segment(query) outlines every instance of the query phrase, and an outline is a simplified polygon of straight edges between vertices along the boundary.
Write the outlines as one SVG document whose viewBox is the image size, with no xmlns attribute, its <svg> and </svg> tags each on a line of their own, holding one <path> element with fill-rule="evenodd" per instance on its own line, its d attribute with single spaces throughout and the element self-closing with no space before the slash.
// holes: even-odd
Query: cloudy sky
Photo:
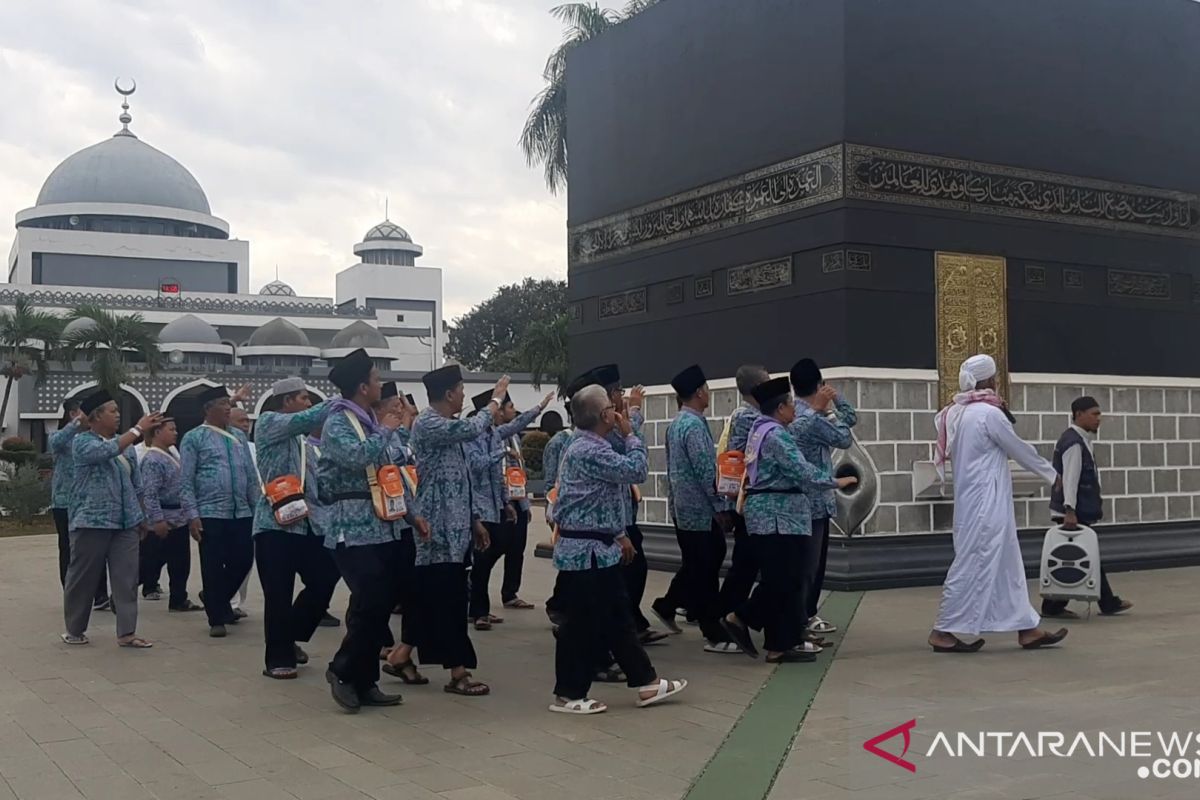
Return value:
<svg viewBox="0 0 1200 800">
<path fill-rule="evenodd" d="M 131 100 L 132 131 L 183 163 L 203 185 L 215 214 L 230 222 L 233 236 L 250 241 L 252 290 L 273 278 L 275 269 L 303 295 L 333 296 L 335 272 L 355 262 L 351 249 L 369 227 L 383 218 L 385 197 L 390 198 L 390 216 L 426 249 L 418 264 L 443 267 L 447 318 L 461 314 L 501 285 L 524 276 L 565 276 L 565 202 L 546 191 L 539 172 L 526 167 L 516 142 L 546 56 L 561 38 L 561 27 L 547 12 L 558 0 L 344 0 L 337 3 L 302 0 L 5 0 L 0 7 L 0 251 L 7 252 L 16 211 L 31 206 L 45 177 L 66 156 L 118 130 L 119 99 L 112 87 L 114 76 L 134 76 L 139 88 Z"/>
</svg>

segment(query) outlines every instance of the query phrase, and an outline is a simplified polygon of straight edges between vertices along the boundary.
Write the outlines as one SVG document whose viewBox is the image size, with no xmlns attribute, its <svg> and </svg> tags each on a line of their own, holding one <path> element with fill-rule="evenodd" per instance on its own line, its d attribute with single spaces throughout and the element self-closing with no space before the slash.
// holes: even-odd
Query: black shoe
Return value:
<svg viewBox="0 0 1200 800">
<path fill-rule="evenodd" d="M 326 680 L 330 683 L 331 695 L 336 704 L 349 713 L 357 713 L 362 705 L 358 693 L 352 685 L 343 682 L 330 670 L 326 670 Z"/>
<path fill-rule="evenodd" d="M 341 625 L 341 621 L 327 612 L 325 612 L 318 624 L 321 627 L 338 627 Z"/>
<path fill-rule="evenodd" d="M 103 597 L 105 598 L 94 599 L 93 610 L 98 611 L 104 611 L 111 610 L 112 605 L 110 597 Z"/>
<path fill-rule="evenodd" d="M 295 660 L 298 665 L 306 665 L 309 661 L 309 656 L 297 643 L 294 647 Z"/>
<path fill-rule="evenodd" d="M 201 611 L 204 607 L 189 600 L 187 600 L 181 605 L 175 605 L 169 606 L 169 612 L 186 612 Z"/>
<path fill-rule="evenodd" d="M 238 621 L 247 617 L 248 613 L 239 608 L 236 608 L 231 610 L 235 619 L 234 625 Z"/>
<path fill-rule="evenodd" d="M 383 692 L 376 686 L 371 686 L 368 690 L 358 692 L 358 698 L 362 706 L 395 706 L 402 703 L 402 696 L 399 694 L 387 694 Z"/>
<path fill-rule="evenodd" d="M 219 624 L 211 626 L 209 636 L 213 638 L 223 638 L 227 636 L 227 631 L 225 626 Z"/>
<path fill-rule="evenodd" d="M 673 634 L 681 634 L 682 630 L 676 621 L 675 608 L 663 598 L 658 598 L 651 605 L 652 612 L 658 617 L 666 628 Z"/>
</svg>

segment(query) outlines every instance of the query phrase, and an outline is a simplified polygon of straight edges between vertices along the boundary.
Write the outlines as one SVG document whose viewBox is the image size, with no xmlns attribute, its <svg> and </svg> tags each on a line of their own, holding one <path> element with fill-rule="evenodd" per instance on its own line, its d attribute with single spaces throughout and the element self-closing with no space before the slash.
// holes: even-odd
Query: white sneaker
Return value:
<svg viewBox="0 0 1200 800">
<path fill-rule="evenodd" d="M 826 634 L 835 632 L 838 630 L 836 626 L 824 620 L 818 616 L 813 616 L 809 621 L 809 632 L 817 634 Z"/>
</svg>

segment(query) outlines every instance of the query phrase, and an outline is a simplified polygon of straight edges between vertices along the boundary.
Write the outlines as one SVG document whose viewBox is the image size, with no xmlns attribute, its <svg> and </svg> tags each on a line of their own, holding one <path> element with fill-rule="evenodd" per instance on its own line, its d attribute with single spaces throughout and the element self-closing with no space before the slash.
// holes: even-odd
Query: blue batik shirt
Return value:
<svg viewBox="0 0 1200 800">
<path fill-rule="evenodd" d="M 633 497 L 633 483 L 627 487 L 623 502 L 625 522 L 626 527 L 634 525 L 636 521 L 636 509 Z M 622 454 L 626 453 L 626 441 L 614 427 L 607 437 L 609 442 L 617 453 Z M 629 420 L 635 435 L 641 438 L 644 418 L 640 408 L 634 408 L 630 414 Z"/>
<path fill-rule="evenodd" d="M 497 444 L 494 449 L 490 429 L 480 434 L 477 438 L 463 445 L 470 474 L 472 513 L 473 517 L 487 523 L 495 524 L 500 522 L 504 505 L 507 500 L 507 491 L 495 478 L 500 472 L 500 466 L 504 459 L 504 451 L 502 446 Z"/>
<path fill-rule="evenodd" d="M 80 420 L 76 419 L 48 436 L 48 448 L 54 459 L 51 487 L 51 508 L 70 509 L 74 474 L 72 448 L 73 439 L 81 432 Z"/>
<path fill-rule="evenodd" d="M 132 447 L 120 450 L 117 437 L 105 439 L 90 430 L 77 435 L 72 443 L 75 487 L 69 512 L 69 530 L 87 529 L 126 530 L 135 528 L 145 519 L 142 507 L 142 489 L 136 456 Z"/>
<path fill-rule="evenodd" d="M 850 429 L 858 422 L 855 408 L 838 394 L 833 407 L 833 414 L 827 415 L 816 411 L 804 400 L 797 398 L 795 402 L 796 416 L 788 430 L 807 461 L 832 474 L 832 449 L 848 449 L 854 440 Z M 836 496 L 834 489 L 814 490 L 809 494 L 813 518 L 817 519 L 834 517 L 837 513 Z"/>
<path fill-rule="evenodd" d="M 807 461 L 792 437 L 781 426 L 767 434 L 760 447 L 757 459 L 757 472 L 750 489 L 770 491 L 761 494 L 747 493 L 744 512 L 747 533 L 765 535 L 773 534 L 812 535 L 812 514 L 807 492 L 815 489 L 836 488 L 836 484 L 829 472 Z"/>
<path fill-rule="evenodd" d="M 749 403 L 744 401 L 741 405 L 732 412 L 730 419 L 730 433 L 727 438 L 726 451 L 745 452 L 751 427 L 753 423 L 761 414 L 759 410 Z"/>
<path fill-rule="evenodd" d="M 182 466 L 182 501 L 189 518 L 240 519 L 252 518 L 261 493 L 259 481 L 246 436 L 240 429 L 221 430 L 203 423 L 185 434 L 179 447 Z"/>
<path fill-rule="evenodd" d="M 510 466 L 519 466 L 524 470 L 524 463 L 518 459 L 508 459 L 507 449 L 514 446 L 519 452 L 519 441 L 515 437 L 538 417 L 541 409 L 536 406 L 518 415 L 510 422 L 491 428 L 485 435 L 489 452 L 500 452 L 500 461 L 498 468 L 492 469 L 487 473 L 492 485 L 490 491 L 492 498 L 500 498 L 500 511 L 511 499 L 509 493 L 505 471 Z M 528 499 L 519 499 L 516 504 L 523 510 L 529 510 Z"/>
<path fill-rule="evenodd" d="M 715 446 L 707 421 L 704 416 L 690 408 L 683 407 L 669 426 L 666 435 L 666 449 L 669 491 L 668 502 L 672 518 L 677 528 L 684 531 L 710 531 L 714 514 L 728 510 L 728 502 L 715 493 L 716 475 Z"/>
<path fill-rule="evenodd" d="M 543 473 L 547 492 L 554 486 L 557 480 L 561 457 L 572 436 L 572 430 L 563 429 L 555 434 L 546 445 L 543 451 Z"/>
<path fill-rule="evenodd" d="M 347 547 L 379 544 L 399 540 L 402 529 L 413 525 L 418 512 L 406 499 L 407 512 L 405 520 L 390 521 L 381 519 L 375 512 L 371 498 L 367 469 L 377 472 L 380 467 L 392 463 L 389 449 L 398 444 L 396 430 L 373 429 L 356 419 L 358 428 L 350 420 L 350 411 L 337 410 L 329 414 L 322 431 L 317 479 L 321 501 L 325 504 L 320 523 L 327 547 L 334 548 L 341 542 Z"/>
<path fill-rule="evenodd" d="M 148 447 L 139 462 L 139 473 L 143 490 L 143 504 L 147 523 L 153 525 L 165 521 L 170 529 L 186 526 L 189 520 L 182 506 L 181 495 L 181 461 L 173 454 L 155 447 Z"/>
<path fill-rule="evenodd" d="M 255 428 L 257 467 L 263 486 L 284 475 L 300 475 L 300 455 L 309 431 L 321 428 L 330 413 L 331 401 L 325 401 L 297 413 L 265 412 L 259 417 Z M 268 530 L 279 530 L 302 535 L 315 532 L 310 524 L 312 518 L 313 500 L 318 497 L 318 464 L 311 450 L 305 450 L 304 496 L 310 512 L 310 517 L 287 526 L 281 526 L 276 520 L 269 500 L 262 491 L 255 506 L 253 530 L 255 534 Z"/>
<path fill-rule="evenodd" d="M 626 534 L 626 503 L 630 485 L 645 482 L 648 472 L 647 454 L 640 433 L 622 437 L 622 452 L 617 452 L 609 440 L 587 431 L 577 431 L 571 438 L 560 464 L 558 480 L 559 491 L 555 511 L 555 520 L 560 530 L 612 534 L 618 538 Z M 620 543 L 607 544 L 601 541 L 560 537 L 554 546 L 553 561 L 556 568 L 563 571 L 576 571 L 614 566 L 621 561 Z"/>
<path fill-rule="evenodd" d="M 472 536 L 472 520 L 481 518 L 473 512 L 472 493 L 473 489 L 465 449 L 468 443 L 480 437 L 491 424 L 490 410 L 484 411 L 470 419 L 463 420 L 444 417 L 432 406 L 421 411 L 413 425 L 410 442 L 418 472 L 418 501 L 430 525 L 431 537 L 429 542 L 416 541 L 416 564 L 422 566 L 438 563 L 464 563 Z"/>
</svg>

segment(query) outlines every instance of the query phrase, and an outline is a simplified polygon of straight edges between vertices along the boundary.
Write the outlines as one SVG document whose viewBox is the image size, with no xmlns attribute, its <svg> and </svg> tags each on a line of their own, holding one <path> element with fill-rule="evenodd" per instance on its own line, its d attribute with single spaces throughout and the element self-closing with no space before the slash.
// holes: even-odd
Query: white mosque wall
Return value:
<svg viewBox="0 0 1200 800">
<path fill-rule="evenodd" d="M 237 294 L 249 294 L 249 245 L 247 241 L 218 239 L 34 228 L 18 228 L 10 256 L 10 282 L 16 284 L 33 284 L 33 253 L 44 253 L 121 258 L 155 259 L 164 261 L 162 278 L 176 278 L 186 293 L 188 284 L 187 264 L 183 263 L 174 269 L 169 262 L 201 262 L 216 265 L 235 264 L 236 270 Z M 98 282 L 84 291 L 95 291 L 103 285 Z M 156 293 L 158 285 L 143 287 Z M 135 289 L 120 289 L 127 292 Z"/>
</svg>

